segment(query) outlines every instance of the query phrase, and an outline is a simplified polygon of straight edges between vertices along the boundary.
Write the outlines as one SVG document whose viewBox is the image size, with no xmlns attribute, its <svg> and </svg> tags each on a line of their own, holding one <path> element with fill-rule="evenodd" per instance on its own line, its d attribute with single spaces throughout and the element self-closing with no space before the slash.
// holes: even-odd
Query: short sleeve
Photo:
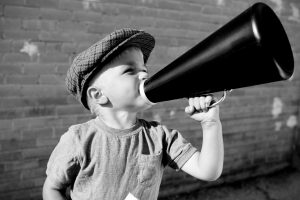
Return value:
<svg viewBox="0 0 300 200">
<path fill-rule="evenodd" d="M 77 175 L 80 168 L 80 165 L 78 153 L 78 145 L 75 137 L 72 131 L 71 132 L 69 128 L 69 131 L 62 135 L 59 142 L 51 154 L 47 166 L 46 173 L 49 179 L 59 188 L 64 188 L 71 184 L 75 179 Z"/>
<path fill-rule="evenodd" d="M 167 164 L 172 168 L 178 170 L 182 168 L 184 164 L 188 161 L 197 150 L 194 146 L 185 139 L 183 137 L 177 130 L 169 130 L 165 127 L 164 126 L 164 131 L 166 135 L 165 138 L 165 143 L 166 149 L 165 147 L 165 152 L 167 159 Z"/>
</svg>

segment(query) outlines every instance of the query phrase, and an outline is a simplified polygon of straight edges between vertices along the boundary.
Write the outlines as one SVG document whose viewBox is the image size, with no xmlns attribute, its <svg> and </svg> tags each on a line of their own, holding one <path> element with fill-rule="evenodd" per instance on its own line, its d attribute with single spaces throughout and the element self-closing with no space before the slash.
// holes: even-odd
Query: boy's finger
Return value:
<svg viewBox="0 0 300 200">
<path fill-rule="evenodd" d="M 185 108 L 185 112 L 188 114 L 192 114 L 195 110 L 193 106 L 188 106 Z"/>
<path fill-rule="evenodd" d="M 205 98 L 206 97 L 202 96 L 200 98 L 199 96 L 199 101 L 201 110 L 206 110 Z"/>
<path fill-rule="evenodd" d="M 193 106 L 194 106 L 196 110 L 200 110 L 201 108 L 200 102 L 200 98 L 198 97 L 194 97 L 193 100 Z"/>
<path fill-rule="evenodd" d="M 196 110 L 195 103 L 195 98 L 190 98 L 189 100 L 189 104 L 190 108 L 193 112 Z"/>
<path fill-rule="evenodd" d="M 189 98 L 188 101 L 189 99 L 189 105 L 192 106 L 193 106 L 193 102 L 194 104 L 193 100 L 194 102 L 193 98 Z"/>
<path fill-rule="evenodd" d="M 205 103 L 206 107 L 210 106 L 211 103 L 213 98 L 212 96 L 206 96 L 205 101 Z"/>
</svg>

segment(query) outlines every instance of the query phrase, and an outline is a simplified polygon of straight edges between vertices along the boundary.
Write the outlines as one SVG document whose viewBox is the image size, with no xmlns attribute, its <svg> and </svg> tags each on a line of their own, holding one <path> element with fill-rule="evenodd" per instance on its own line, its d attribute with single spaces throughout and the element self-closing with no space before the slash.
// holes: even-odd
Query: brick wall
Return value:
<svg viewBox="0 0 300 200">
<path fill-rule="evenodd" d="M 185 1 L 175 0 L 27 0 L 0 0 L 0 199 L 41 199 L 41 190 L 45 177 L 45 167 L 50 154 L 62 133 L 72 124 L 83 122 L 89 119 L 90 115 L 67 93 L 64 87 L 64 77 L 72 59 L 76 54 L 101 38 L 107 33 L 122 27 L 130 27 L 148 30 L 157 38 L 157 45 L 149 61 L 152 73 L 167 64 L 210 34 L 256 1 L 248 0 L 189 0 Z M 299 14 L 300 4 L 297 0 L 265 0 L 278 14 L 287 32 L 293 48 L 296 70 L 292 81 L 272 83 L 233 91 L 221 107 L 221 115 L 223 126 L 225 149 L 225 163 L 223 176 L 214 184 L 246 178 L 280 169 L 290 164 L 293 146 L 293 139 L 299 119 L 299 97 L 300 25 L 300 18 Z M 180 130 L 196 147 L 201 147 L 201 131 L 198 124 L 187 117 L 183 111 L 186 100 L 177 100 L 159 104 L 141 115 L 147 119 L 155 119 Z M 163 179 L 160 196 L 164 196 L 178 192 L 192 190 L 212 184 L 198 181 L 185 174 L 167 169 Z"/>
</svg>

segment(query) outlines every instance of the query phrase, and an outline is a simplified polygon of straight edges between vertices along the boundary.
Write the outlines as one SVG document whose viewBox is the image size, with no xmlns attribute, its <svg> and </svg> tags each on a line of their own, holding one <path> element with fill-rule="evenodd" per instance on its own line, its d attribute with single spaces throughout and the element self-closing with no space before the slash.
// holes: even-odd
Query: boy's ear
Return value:
<svg viewBox="0 0 300 200">
<path fill-rule="evenodd" d="M 87 91 L 87 94 L 89 98 L 94 100 L 97 103 L 101 105 L 103 105 L 107 103 L 108 103 L 108 98 L 104 95 L 103 94 L 101 90 L 94 87 L 89 87 Z"/>
</svg>

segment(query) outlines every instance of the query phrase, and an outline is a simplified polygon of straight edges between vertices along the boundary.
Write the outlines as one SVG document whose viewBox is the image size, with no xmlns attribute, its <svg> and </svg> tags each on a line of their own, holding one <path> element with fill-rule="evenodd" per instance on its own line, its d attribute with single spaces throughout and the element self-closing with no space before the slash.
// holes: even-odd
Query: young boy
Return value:
<svg viewBox="0 0 300 200">
<path fill-rule="evenodd" d="M 203 144 L 200 152 L 184 139 L 178 131 L 170 129 L 157 122 L 150 122 L 137 118 L 137 113 L 152 106 L 139 94 L 139 84 L 147 78 L 147 69 L 145 65 L 155 43 L 154 38 L 146 32 L 132 29 L 122 29 L 113 32 L 109 35 L 78 55 L 74 60 L 68 72 L 66 82 L 69 91 L 88 109 L 97 117 L 85 123 L 72 126 L 61 138 L 58 144 L 52 153 L 48 163 L 43 191 L 44 200 L 56 199 L 54 200 L 65 199 L 64 192 L 69 186 L 71 198 L 75 200 L 106 200 L 118 200 L 131 199 L 152 200 L 157 199 L 164 167 L 169 166 L 177 170 L 182 170 L 198 179 L 210 181 L 216 180 L 220 176 L 223 165 L 223 152 L 222 129 L 219 117 L 219 106 L 208 108 L 212 100 L 212 96 L 189 98 L 189 104 L 184 111 L 201 124 L 203 131 Z"/>
</svg>

